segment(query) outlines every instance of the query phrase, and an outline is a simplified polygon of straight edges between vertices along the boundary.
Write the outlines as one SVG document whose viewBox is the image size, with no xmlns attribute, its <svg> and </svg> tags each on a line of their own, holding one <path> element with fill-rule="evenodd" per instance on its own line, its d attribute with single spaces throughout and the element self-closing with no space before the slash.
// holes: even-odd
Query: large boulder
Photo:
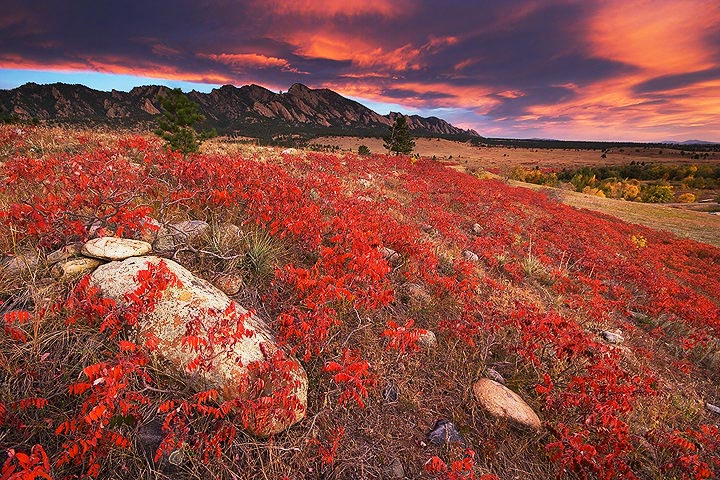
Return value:
<svg viewBox="0 0 720 480">
<path fill-rule="evenodd" d="M 140 316 L 136 328 L 139 341 L 153 337 L 158 343 L 156 353 L 182 372 L 190 374 L 197 382 L 195 389 L 217 388 L 223 400 L 239 399 L 248 400 L 251 396 L 247 389 L 247 382 L 258 380 L 247 366 L 254 362 L 261 362 L 278 351 L 276 341 L 264 322 L 227 297 L 224 293 L 206 281 L 199 278 L 175 262 L 157 257 L 149 256 L 129 258 L 121 262 L 112 262 L 98 267 L 91 276 L 91 284 L 98 287 L 104 296 L 114 299 L 120 305 L 124 305 L 126 296 L 138 288 L 137 273 L 163 262 L 180 283 L 165 288 L 153 311 Z M 289 375 L 284 376 L 274 371 L 263 375 L 264 389 L 261 394 L 264 398 L 273 398 L 281 389 L 289 389 L 288 400 L 280 410 L 273 410 L 266 422 L 257 415 L 251 415 L 248 431 L 257 436 L 266 436 L 283 431 L 304 417 L 307 404 L 307 374 L 295 358 L 289 358 L 285 370 Z M 206 367 L 189 372 L 199 354 L 183 343 L 190 321 L 197 329 L 197 337 L 209 338 L 209 334 L 229 321 L 234 324 L 230 306 L 234 306 L 235 314 L 244 316 L 244 328 L 250 333 L 236 341 L 217 341 L 218 335 L 205 356 Z"/>
<path fill-rule="evenodd" d="M 503 385 L 497 382 L 487 378 L 482 378 L 473 385 L 473 392 L 476 399 L 480 404 L 491 416 L 508 420 L 520 426 L 529 428 L 535 430 L 541 430 L 541 422 L 538 416 L 528 404 L 517 394 Z"/>
</svg>

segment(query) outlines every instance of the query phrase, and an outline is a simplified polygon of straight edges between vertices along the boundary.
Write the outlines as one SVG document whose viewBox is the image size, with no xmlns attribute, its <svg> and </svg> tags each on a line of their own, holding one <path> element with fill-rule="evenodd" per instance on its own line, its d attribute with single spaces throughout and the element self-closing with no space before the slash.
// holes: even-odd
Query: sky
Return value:
<svg viewBox="0 0 720 480">
<path fill-rule="evenodd" d="M 720 142 L 720 0 L 508 0 L 498 1 L 466 0 L 116 0 L 4 0 L 0 16 L 0 89 L 14 88 L 25 83 L 80 83 L 100 90 L 128 90 L 137 85 L 160 84 L 207 92 L 224 84 L 243 85 L 255 83 L 275 91 L 285 91 L 295 82 L 314 88 L 330 88 L 383 114 L 393 111 L 439 117 L 489 137 L 654 141 L 697 139 Z"/>
</svg>

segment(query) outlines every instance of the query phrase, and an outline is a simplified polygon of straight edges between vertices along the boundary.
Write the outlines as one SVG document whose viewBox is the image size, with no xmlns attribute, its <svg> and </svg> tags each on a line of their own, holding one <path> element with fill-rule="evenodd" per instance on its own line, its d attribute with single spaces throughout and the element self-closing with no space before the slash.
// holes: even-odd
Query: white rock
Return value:
<svg viewBox="0 0 720 480">
<path fill-rule="evenodd" d="M 114 237 L 102 237 L 89 240 L 82 246 L 82 254 L 91 257 L 107 260 L 122 260 L 131 257 L 144 255 L 152 251 L 152 246 L 148 243 L 143 241 Z"/>
<path fill-rule="evenodd" d="M 472 225 L 472 229 L 473 233 L 478 234 L 476 235 L 482 234 L 483 231 L 481 225 L 477 223 L 476 223 Z"/>
<path fill-rule="evenodd" d="M 387 247 L 378 247 L 379 251 L 383 254 L 384 258 L 389 261 L 393 265 L 397 265 L 400 260 L 400 254 L 394 250 Z"/>
<path fill-rule="evenodd" d="M 437 341 L 435 333 L 429 330 L 426 330 L 420 334 L 418 338 L 418 344 L 428 349 L 432 349 L 436 347 Z"/>
<path fill-rule="evenodd" d="M 537 430 L 541 430 L 541 422 L 538 416 L 526 402 L 517 394 L 501 384 L 488 378 L 484 378 L 476 382 L 473 386 L 473 390 L 475 398 L 486 411 L 491 415 L 498 418 L 506 419 L 518 425 Z"/>
<path fill-rule="evenodd" d="M 465 250 L 463 253 L 463 258 L 468 261 L 476 262 L 479 261 L 479 256 L 473 252 L 469 250 Z"/>
<path fill-rule="evenodd" d="M 624 341 L 624 337 L 618 333 L 611 332 L 609 331 L 602 331 L 601 334 L 602 338 L 607 342 L 611 344 L 619 344 L 623 342 Z"/>
<path fill-rule="evenodd" d="M 232 305 L 238 315 L 246 315 L 247 311 L 205 280 L 200 279 L 175 262 L 152 256 L 130 258 L 121 262 L 112 262 L 98 267 L 91 276 L 91 284 L 100 288 L 102 294 L 123 305 L 125 301 L 125 295 L 139 287 L 136 278 L 139 271 L 147 269 L 150 264 L 157 265 L 163 262 L 180 283 L 165 290 L 153 311 L 139 317 L 136 330 L 138 341 L 142 342 L 152 333 L 158 342 L 156 353 L 181 372 L 189 373 L 189 367 L 198 354 L 182 343 L 186 334 L 187 322 L 191 319 L 198 319 L 198 337 L 205 338 L 221 323 L 229 321 L 234 324 L 237 317 L 225 312 Z M 209 367 L 193 371 L 191 375 L 198 382 L 197 389 L 216 388 L 224 400 L 239 398 L 245 400 L 251 396 L 246 390 L 246 380 L 251 377 L 248 364 L 265 360 L 264 350 L 269 356 L 278 350 L 273 336 L 264 322 L 253 314 L 244 318 L 244 329 L 253 333 L 234 342 L 215 341 L 208 356 Z M 273 413 L 267 422 L 259 423 L 257 417 L 250 418 L 249 432 L 258 436 L 267 436 L 284 430 L 304 417 L 307 406 L 307 375 L 298 361 L 289 357 L 287 371 L 291 378 L 291 385 L 286 378 L 263 378 L 265 385 L 262 396 L 270 397 L 281 388 L 290 387 L 291 397 L 297 402 L 283 411 Z"/>
</svg>

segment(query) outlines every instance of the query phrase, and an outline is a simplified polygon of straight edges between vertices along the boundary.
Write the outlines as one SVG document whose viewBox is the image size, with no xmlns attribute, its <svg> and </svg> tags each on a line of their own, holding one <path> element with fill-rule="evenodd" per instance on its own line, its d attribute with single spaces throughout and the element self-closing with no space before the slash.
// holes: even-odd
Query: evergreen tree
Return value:
<svg viewBox="0 0 720 480">
<path fill-rule="evenodd" d="M 198 106 L 184 95 L 180 88 L 172 89 L 167 95 L 159 98 L 163 113 L 159 121 L 158 127 L 154 132 L 165 140 L 170 149 L 181 152 L 186 155 L 198 151 L 201 143 L 208 138 L 215 136 L 215 130 L 198 132 L 193 125 L 205 120 L 205 117 L 198 112 Z"/>
<path fill-rule="evenodd" d="M 415 143 L 409 132 L 406 118 L 400 114 L 391 127 L 388 135 L 383 138 L 384 142 L 383 147 L 392 153 L 393 151 L 396 155 L 403 154 L 411 154 L 415 146 Z"/>
</svg>

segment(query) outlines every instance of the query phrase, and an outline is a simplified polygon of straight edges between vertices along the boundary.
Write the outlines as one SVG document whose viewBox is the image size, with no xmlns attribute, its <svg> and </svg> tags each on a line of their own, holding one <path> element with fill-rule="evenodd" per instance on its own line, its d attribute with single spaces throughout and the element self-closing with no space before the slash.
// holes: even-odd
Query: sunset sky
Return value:
<svg viewBox="0 0 720 480">
<path fill-rule="evenodd" d="M 60 1 L 4 0 L 0 18 L 0 89 L 13 88 L 29 81 L 80 83 L 103 90 L 128 90 L 136 85 L 159 83 L 207 92 L 223 84 L 245 85 L 253 82 L 279 92 L 298 82 L 313 88 L 331 88 L 384 114 L 391 110 L 441 117 L 458 126 L 475 129 L 483 136 L 506 137 L 653 141 L 699 139 L 720 142 L 720 0 L 603 0 L 433 1 L 389 0 L 385 1 L 179 0 L 114 1 L 86 0 Z"/>
</svg>

